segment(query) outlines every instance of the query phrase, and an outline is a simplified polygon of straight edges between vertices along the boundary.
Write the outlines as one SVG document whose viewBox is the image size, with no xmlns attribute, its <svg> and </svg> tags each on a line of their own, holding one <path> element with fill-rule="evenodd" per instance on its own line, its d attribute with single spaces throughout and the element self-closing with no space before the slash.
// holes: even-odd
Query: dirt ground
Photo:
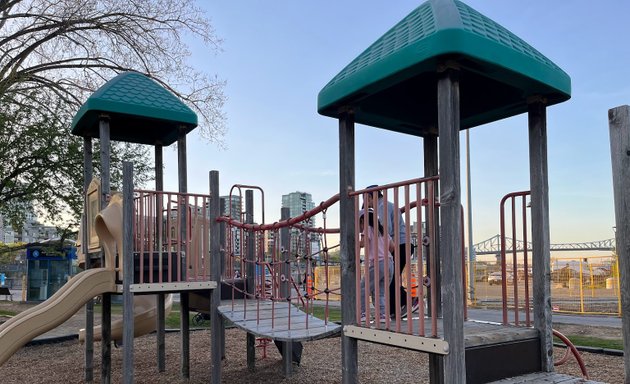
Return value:
<svg viewBox="0 0 630 384">
<path fill-rule="evenodd" d="M 273 345 L 267 346 L 265 358 L 262 347 L 258 349 L 256 367 L 253 371 L 247 370 L 245 333 L 236 329 L 228 329 L 226 333 L 226 357 L 222 366 L 222 382 L 230 383 L 341 383 L 341 342 L 339 337 L 304 343 L 304 350 L 301 364 L 289 378 L 283 377 L 281 357 Z M 0 368 L 0 384 L 17 383 L 79 383 L 84 381 L 83 359 L 84 347 L 76 341 L 67 342 L 22 348 Z M 206 330 L 192 331 L 190 349 L 191 354 L 190 371 L 190 380 L 182 379 L 180 373 L 180 338 L 178 333 L 168 333 L 166 338 L 167 354 L 167 372 L 157 373 L 155 336 L 149 335 L 137 338 L 134 343 L 134 378 L 136 383 L 158 384 L 163 383 L 207 383 L 210 379 L 210 333 Z M 359 341 L 359 380 L 363 383 L 428 383 L 428 359 L 426 354 Z M 582 353 L 591 380 L 609 383 L 623 383 L 623 357 L 588 353 Z M 566 335 L 582 334 L 597 337 L 621 339 L 621 329 L 601 327 L 587 327 L 557 324 L 553 327 Z M 122 348 L 112 348 L 112 383 L 122 383 Z M 578 366 L 572 358 L 565 364 L 556 368 L 557 372 L 582 377 Z M 95 343 L 94 374 L 95 381 L 100 381 L 100 343 Z M 23 311 L 23 304 L 1 302 L 0 309 Z M 564 349 L 555 348 L 556 361 L 564 355 Z"/>
</svg>

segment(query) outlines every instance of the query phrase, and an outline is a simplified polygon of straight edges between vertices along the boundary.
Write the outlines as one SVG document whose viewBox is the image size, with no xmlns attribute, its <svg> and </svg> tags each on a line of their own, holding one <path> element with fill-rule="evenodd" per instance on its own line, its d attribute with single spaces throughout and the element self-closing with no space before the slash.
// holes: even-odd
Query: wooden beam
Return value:
<svg viewBox="0 0 630 384">
<path fill-rule="evenodd" d="M 157 313 L 156 334 L 158 372 L 164 372 L 166 368 L 166 355 L 165 332 L 165 296 L 164 292 L 159 292 L 156 296 L 156 309 Z M 163 146 L 157 143 L 154 148 L 155 162 L 155 181 L 156 191 L 164 191 L 163 176 Z M 156 209 L 161 213 L 162 199 L 156 196 Z M 156 229 L 161 225 L 162 216 L 161 214 L 156 216 Z M 162 264 L 160 259 L 159 264 L 161 269 Z M 162 275 L 162 271 L 160 270 L 160 276 Z"/>
<path fill-rule="evenodd" d="M 441 229 L 439 249 L 439 253 L 442 260 L 442 279 L 441 284 L 443 305 L 444 337 L 450 348 L 449 354 L 444 357 L 444 383 L 464 383 L 466 379 L 465 352 L 463 325 L 464 321 L 462 304 L 463 300 L 462 251 L 461 195 L 460 176 L 460 147 L 459 143 L 460 113 L 459 83 L 456 69 L 447 69 L 439 74 L 438 87 L 438 118 L 439 140 L 440 188 L 440 217 Z"/>
<path fill-rule="evenodd" d="M 249 233 L 245 235 L 246 245 L 246 251 L 245 256 L 247 261 L 246 266 L 246 288 L 249 298 L 253 298 L 255 293 L 255 273 L 256 273 L 254 264 L 255 258 L 255 238 Z M 247 333 L 246 337 L 247 359 L 247 366 L 249 370 L 253 370 L 255 367 L 255 335 L 251 333 Z M 245 191 L 245 224 L 253 224 L 254 220 L 253 216 L 254 206 L 253 190 L 250 189 Z M 261 269 L 261 273 L 264 275 L 265 271 Z"/>
<path fill-rule="evenodd" d="M 529 125 L 529 143 L 532 235 L 533 297 L 534 326 L 539 332 L 541 340 L 541 356 L 542 362 L 541 366 L 544 372 L 553 372 L 553 345 L 550 279 L 550 245 L 549 222 L 549 205 L 547 153 L 546 112 L 544 100 L 540 99 L 535 99 L 530 102 L 528 109 Z"/>
<path fill-rule="evenodd" d="M 628 191 L 630 191 L 630 106 L 626 105 L 608 110 L 612 167 L 616 228 L 616 251 L 618 259 L 620 274 L 620 285 L 622 313 L 622 326 L 625 351 L 630 351 L 630 195 Z M 630 382 L 630 353 L 624 353 L 625 383 Z"/>
<path fill-rule="evenodd" d="M 93 381 L 94 331 L 94 300 L 89 300 L 85 306 L 85 327 L 84 372 L 84 381 L 89 383 Z M 84 201 L 83 212 L 87 212 L 87 190 L 93 177 L 93 168 L 92 164 L 93 158 L 93 146 L 91 137 L 84 137 L 84 178 L 83 195 Z M 82 217 L 82 237 L 81 242 L 82 252 L 85 258 L 85 271 L 91 267 L 91 257 L 88 250 L 88 245 L 87 216 L 85 213 Z"/>
<path fill-rule="evenodd" d="M 123 248 L 122 252 L 123 258 L 122 262 L 123 266 L 123 343 L 124 347 L 123 354 L 123 382 L 126 384 L 132 384 L 134 381 L 134 295 L 130 288 L 133 281 L 134 272 L 133 257 L 133 223 L 132 219 L 133 205 L 133 164 L 130 162 L 123 162 Z"/>
<path fill-rule="evenodd" d="M 110 174 L 111 170 L 110 157 L 110 133 L 109 116 L 101 115 L 99 123 L 100 157 L 101 171 L 101 191 L 100 210 L 104 209 L 107 205 L 109 201 L 111 189 L 110 188 Z M 103 293 L 101 303 L 102 312 L 101 329 L 102 336 L 101 349 L 101 358 L 102 362 L 101 373 L 101 380 L 103 384 L 111 382 L 111 293 Z M 101 255 L 101 266 L 112 268 L 115 266 L 105 265 L 106 261 L 102 252 Z"/>
<path fill-rule="evenodd" d="M 181 376 L 188 379 L 190 375 L 190 344 L 189 321 L 189 297 L 187 293 L 180 294 L 180 320 L 181 354 L 180 358 L 181 366 Z M 179 193 L 187 193 L 187 168 L 186 137 L 186 131 L 185 127 L 180 127 L 178 134 L 178 171 Z M 178 210 L 181 217 L 180 239 L 186 239 L 187 235 L 186 231 L 187 227 L 187 210 L 185 204 Z M 185 252 L 179 255 L 180 261 L 179 267 L 181 271 L 182 280 L 186 281 L 187 265 L 186 256 Z M 179 240 L 182 242 L 182 248 L 184 245 L 183 240 Z"/>
<path fill-rule="evenodd" d="M 221 299 L 221 276 L 223 261 L 222 263 L 223 256 L 221 250 L 220 223 L 216 220 L 220 215 L 219 182 L 219 172 L 213 169 L 210 173 L 209 185 L 210 187 L 210 205 L 209 209 L 210 231 L 210 251 L 211 265 L 210 276 L 211 280 L 217 283 L 217 287 L 211 292 L 210 310 L 211 320 L 211 378 L 212 383 L 217 384 L 221 383 L 222 367 L 221 362 L 223 353 L 222 348 L 224 344 L 224 329 L 223 320 L 219 313 L 218 309 Z"/>
<path fill-rule="evenodd" d="M 339 167 L 340 183 L 340 243 L 341 265 L 341 312 L 343 325 L 356 325 L 356 299 L 355 284 L 357 279 L 355 260 L 355 220 L 356 214 L 353 200 L 348 194 L 355 190 L 355 155 L 354 132 L 354 115 L 351 111 L 347 111 L 339 117 Z M 349 384 L 358 382 L 358 343 L 356 339 L 342 334 L 342 383 Z"/>
</svg>

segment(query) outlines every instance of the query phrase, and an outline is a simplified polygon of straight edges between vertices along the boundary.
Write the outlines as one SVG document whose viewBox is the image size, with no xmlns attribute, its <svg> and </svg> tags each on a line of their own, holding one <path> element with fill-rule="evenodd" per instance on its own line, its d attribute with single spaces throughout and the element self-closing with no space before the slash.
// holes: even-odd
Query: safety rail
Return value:
<svg viewBox="0 0 630 384">
<path fill-rule="evenodd" d="M 356 283 L 357 322 L 359 326 L 383 328 L 401 333 L 413 334 L 424 337 L 438 337 L 438 311 L 439 300 L 437 284 L 430 284 L 437 280 L 437 217 L 439 204 L 437 200 L 438 176 L 410 180 L 359 190 L 351 193 L 357 215 L 355 222 L 356 271 L 361 271 L 362 279 L 357 278 Z M 394 264 L 392 277 L 386 267 L 383 272 L 385 281 L 392 281 L 390 289 L 390 284 L 384 284 L 385 296 L 384 315 L 377 301 L 372 303 L 374 307 L 374 320 L 371 321 L 372 311 L 369 305 L 365 305 L 365 313 L 361 309 L 361 302 L 370 303 L 370 285 L 374 285 L 374 296 L 378 298 L 381 293 L 378 284 L 371 281 L 368 259 L 379 251 L 377 242 L 367 243 L 363 250 L 365 261 L 361 261 L 362 239 L 368 239 L 368 225 L 360 226 L 359 212 L 369 208 L 375 209 L 383 228 L 383 233 L 393 233 L 392 239 L 395 245 L 393 255 Z M 380 281 L 379 268 L 373 268 L 373 281 Z M 426 330 L 425 315 L 430 317 L 430 327 Z M 401 303 L 406 301 L 407 305 L 401 310 Z M 425 295 L 428 305 L 425 310 Z M 381 220 L 388 216 L 390 220 Z M 364 296 L 360 297 L 363 289 Z M 401 238 L 403 231 L 405 237 Z"/>
<path fill-rule="evenodd" d="M 501 275 L 502 297 L 502 306 L 503 324 L 508 324 L 508 306 L 509 302 L 508 293 L 508 284 L 512 284 L 512 297 L 514 317 L 514 325 L 520 325 L 520 308 L 522 304 L 525 315 L 525 326 L 531 326 L 530 311 L 530 275 L 529 254 L 531 251 L 528 246 L 528 209 L 527 197 L 531 195 L 530 191 L 523 191 L 510 193 L 504 196 L 500 202 L 501 250 Z M 506 219 L 505 214 L 507 202 L 510 202 L 510 211 L 511 237 L 514 239 L 518 237 L 516 233 L 520 230 L 524 245 L 521 250 L 514 246 L 509 250 L 512 256 L 511 265 L 507 263 L 508 251 L 506 244 Z M 524 280 L 524 298 L 521 302 L 519 295 L 520 288 L 519 281 Z M 523 262 L 519 263 L 518 255 L 519 251 L 523 253 L 522 258 Z M 520 199 L 520 214 L 517 210 L 517 203 Z"/>
<path fill-rule="evenodd" d="M 210 281 L 209 241 L 210 219 L 209 215 L 210 195 L 142 190 L 134 190 L 133 250 L 138 273 L 134 280 L 138 283 L 160 283 Z"/>
</svg>

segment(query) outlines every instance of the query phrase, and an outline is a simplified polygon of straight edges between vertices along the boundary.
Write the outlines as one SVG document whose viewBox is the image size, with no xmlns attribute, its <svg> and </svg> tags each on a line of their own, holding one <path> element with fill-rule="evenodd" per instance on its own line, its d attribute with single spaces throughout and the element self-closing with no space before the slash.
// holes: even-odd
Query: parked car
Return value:
<svg viewBox="0 0 630 384">
<path fill-rule="evenodd" d="M 491 285 L 498 285 L 502 284 L 502 273 L 500 272 L 493 272 L 489 274 L 488 279 L 488 284 Z M 507 283 L 509 284 L 513 282 L 513 277 L 511 273 L 506 273 Z"/>
</svg>

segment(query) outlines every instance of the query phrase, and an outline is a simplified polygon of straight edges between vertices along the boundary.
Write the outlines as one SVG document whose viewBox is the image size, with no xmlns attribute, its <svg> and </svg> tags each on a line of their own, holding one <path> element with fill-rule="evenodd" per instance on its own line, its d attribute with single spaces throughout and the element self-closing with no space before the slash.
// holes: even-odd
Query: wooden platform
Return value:
<svg viewBox="0 0 630 384">
<path fill-rule="evenodd" d="M 567 375 L 556 373 L 544 373 L 534 373 L 511 378 L 503 379 L 489 383 L 487 384 L 526 384 L 530 383 L 569 384 L 603 384 L 605 383 L 588 380 L 582 378 L 578 378 Z"/>
<path fill-rule="evenodd" d="M 307 314 L 295 306 L 287 303 L 274 303 L 267 301 L 248 300 L 246 304 L 243 300 L 223 301 L 218 309 L 221 315 L 238 327 L 260 337 L 265 337 L 280 341 L 309 341 L 327 337 L 339 333 L 341 329 L 341 325 L 331 322 L 327 323 L 320 319 Z"/>
</svg>

